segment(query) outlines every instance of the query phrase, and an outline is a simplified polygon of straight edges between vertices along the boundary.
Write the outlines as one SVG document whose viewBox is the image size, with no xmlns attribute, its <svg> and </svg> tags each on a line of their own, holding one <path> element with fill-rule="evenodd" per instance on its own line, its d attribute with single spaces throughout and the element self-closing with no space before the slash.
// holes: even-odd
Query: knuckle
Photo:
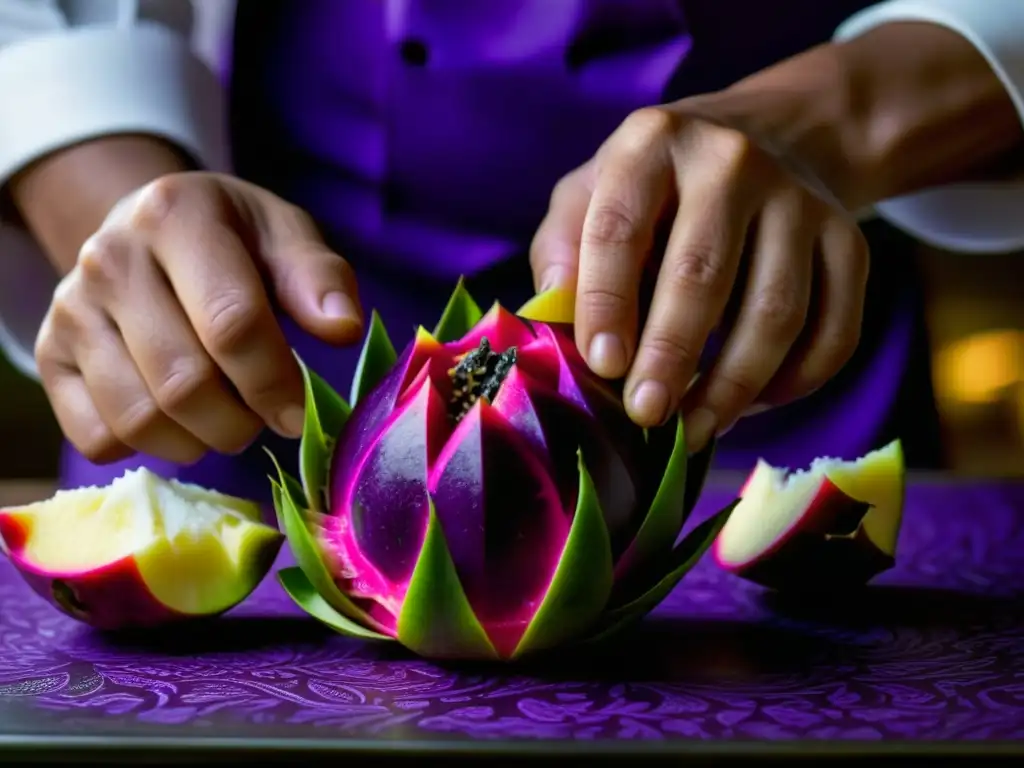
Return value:
<svg viewBox="0 0 1024 768">
<path fill-rule="evenodd" d="M 77 268 L 73 268 L 66 276 L 59 281 L 54 290 L 51 300 L 51 312 L 58 308 L 67 309 L 73 306 L 80 283 L 80 277 L 81 271 Z"/>
<path fill-rule="evenodd" d="M 56 346 L 49 332 L 45 328 L 37 337 L 33 351 L 40 380 L 43 387 L 51 401 L 57 400 L 56 395 L 52 387 L 58 378 L 61 368 Z"/>
<path fill-rule="evenodd" d="M 602 319 L 616 316 L 622 313 L 629 304 L 629 300 L 625 294 L 616 291 L 612 288 L 586 288 L 580 292 L 577 301 L 583 308 L 584 315 L 590 318 L 598 318 Z"/>
<path fill-rule="evenodd" d="M 561 201 L 570 199 L 579 184 L 579 171 L 572 171 L 559 179 L 552 188 L 549 201 L 549 207 L 556 207 Z"/>
<path fill-rule="evenodd" d="M 645 152 L 672 138 L 677 133 L 679 126 L 679 119 L 671 111 L 658 107 L 645 107 L 631 113 L 623 123 L 620 148 L 628 152 Z"/>
<path fill-rule="evenodd" d="M 177 174 L 170 174 L 152 181 L 140 190 L 134 200 L 128 217 L 129 227 L 144 231 L 156 231 L 163 225 L 181 203 L 184 197 L 189 194 L 189 187 L 184 176 Z"/>
<path fill-rule="evenodd" d="M 659 280 L 666 279 L 670 287 L 685 292 L 704 291 L 718 287 L 723 281 L 725 274 L 719 258 L 718 250 L 712 246 L 694 243 L 687 246 L 665 263 L 663 276 Z"/>
<path fill-rule="evenodd" d="M 155 401 L 146 397 L 124 408 L 110 426 L 113 433 L 119 440 L 127 444 L 131 444 L 150 431 L 161 417 L 161 411 Z"/>
<path fill-rule="evenodd" d="M 52 315 L 44 319 L 34 344 L 33 351 L 41 377 L 45 380 L 47 376 L 47 372 L 50 368 L 50 361 L 55 360 L 57 346 L 53 327 Z"/>
<path fill-rule="evenodd" d="M 53 336 L 61 333 L 74 332 L 79 326 L 79 315 L 76 286 L 72 281 L 66 278 L 58 286 L 54 293 L 49 310 L 40 331 L 39 341 L 45 336 L 52 341 Z"/>
<path fill-rule="evenodd" d="M 655 327 L 648 329 L 647 336 L 643 341 L 643 355 L 652 361 L 653 367 L 664 366 L 673 370 L 686 363 L 696 362 L 697 358 L 696 350 L 678 334 L 666 328 Z"/>
<path fill-rule="evenodd" d="M 187 359 L 179 361 L 171 366 L 154 393 L 155 400 L 165 412 L 174 413 L 194 402 L 215 382 L 215 371 L 212 365 L 201 360 Z"/>
<path fill-rule="evenodd" d="M 708 151 L 714 155 L 720 166 L 720 172 L 732 177 L 746 172 L 760 155 L 758 148 L 747 136 L 740 132 L 731 129 L 719 128 L 712 133 L 712 137 L 708 144 Z"/>
<path fill-rule="evenodd" d="M 256 335 L 260 329 L 263 317 L 258 304 L 250 298 L 240 293 L 226 293 L 217 297 L 205 309 L 204 334 L 211 350 L 216 354 L 232 352 L 239 345 Z"/>
<path fill-rule="evenodd" d="M 134 248 L 129 239 L 119 232 L 108 230 L 101 230 L 87 239 L 80 249 L 76 264 L 81 280 L 88 285 L 108 285 L 121 279 L 124 275 Z"/>
<path fill-rule="evenodd" d="M 591 213 L 583 237 L 585 243 L 603 246 L 629 246 L 641 244 L 644 236 L 636 215 L 629 211 L 623 203 L 608 201 L 595 208 Z"/>
<path fill-rule="evenodd" d="M 283 203 L 282 208 L 282 214 L 288 222 L 291 229 L 313 239 L 320 239 L 321 234 L 319 222 L 306 210 L 296 205 L 289 203 Z"/>
<path fill-rule="evenodd" d="M 89 430 L 85 435 L 74 442 L 77 449 L 88 461 L 95 463 L 105 463 L 123 453 L 122 445 L 114 433 L 105 425 L 101 424 Z"/>
<path fill-rule="evenodd" d="M 727 369 L 723 369 L 714 374 L 715 386 L 723 395 L 715 399 L 721 403 L 735 404 L 741 406 L 753 402 L 761 392 L 763 386 L 757 382 L 752 371 L 744 369 Z"/>
<path fill-rule="evenodd" d="M 240 392 L 247 406 L 262 419 L 266 420 L 275 414 L 286 400 L 286 394 L 293 390 L 292 384 L 284 373 L 266 373 L 261 376 L 250 377 L 239 385 Z"/>
<path fill-rule="evenodd" d="M 261 204 L 252 206 L 253 214 L 257 220 L 267 227 L 288 235 L 294 240 L 303 241 L 322 242 L 324 238 L 320 224 L 314 216 L 299 206 L 275 196 L 262 200 Z"/>
<path fill-rule="evenodd" d="M 803 328 L 805 316 L 793 292 L 780 288 L 762 291 L 755 296 L 752 306 L 752 314 L 757 325 L 773 336 L 795 337 Z"/>
</svg>

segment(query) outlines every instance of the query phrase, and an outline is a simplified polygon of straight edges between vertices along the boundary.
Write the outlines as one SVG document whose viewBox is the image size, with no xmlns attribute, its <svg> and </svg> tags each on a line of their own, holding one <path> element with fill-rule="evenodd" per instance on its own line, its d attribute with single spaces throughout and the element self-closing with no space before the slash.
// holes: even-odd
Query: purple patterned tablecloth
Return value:
<svg viewBox="0 0 1024 768">
<path fill-rule="evenodd" d="M 921 479 L 910 486 L 898 566 L 861 597 L 837 599 L 814 608 L 786 602 L 719 570 L 708 557 L 637 631 L 594 656 L 572 655 L 551 666 L 530 668 L 456 668 L 427 663 L 393 648 L 383 649 L 329 634 L 293 609 L 273 578 L 268 579 L 250 601 L 198 635 L 149 642 L 114 642 L 58 614 L 27 589 L 5 561 L 0 561 L 0 740 L 80 735 L 318 740 L 492 745 L 498 742 L 691 742 L 695 740 L 1016 741 L 1024 734 L 1024 484 L 970 484 Z M 725 501 L 736 486 L 713 483 L 696 514 L 701 518 Z"/>
</svg>

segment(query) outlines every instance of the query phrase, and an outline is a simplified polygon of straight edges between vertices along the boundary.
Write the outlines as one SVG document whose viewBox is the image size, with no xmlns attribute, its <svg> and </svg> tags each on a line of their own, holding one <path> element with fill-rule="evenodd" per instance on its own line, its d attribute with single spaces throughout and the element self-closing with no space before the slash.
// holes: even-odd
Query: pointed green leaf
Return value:
<svg viewBox="0 0 1024 768">
<path fill-rule="evenodd" d="M 481 309 L 466 289 L 464 279 L 460 278 L 456 287 L 432 335 L 442 343 L 454 341 L 462 337 L 479 322 L 483 315 Z"/>
<path fill-rule="evenodd" d="M 359 358 L 353 380 L 350 396 L 350 404 L 354 406 L 383 379 L 396 362 L 397 354 L 378 311 L 374 310 L 371 316 L 370 326 Z"/>
<path fill-rule="evenodd" d="M 296 490 L 300 491 L 299 483 L 282 470 L 273 454 L 268 450 L 279 474 L 279 493 L 274 499 L 280 504 L 276 510 L 280 529 L 284 533 L 297 564 L 312 585 L 331 607 L 355 621 L 375 626 L 374 622 L 339 590 L 322 558 L 319 547 L 308 526 L 301 503 L 296 495 Z"/>
<path fill-rule="evenodd" d="M 362 626 L 335 611 L 316 590 L 300 568 L 293 567 L 280 570 L 277 575 L 280 584 L 295 603 L 307 613 L 338 633 L 363 639 L 388 641 L 393 639 Z"/>
<path fill-rule="evenodd" d="M 713 437 L 700 452 L 689 457 L 686 481 L 686 488 L 684 502 L 684 523 L 696 505 L 702 493 L 715 453 L 717 442 Z"/>
<path fill-rule="evenodd" d="M 281 513 L 285 503 L 284 489 L 286 489 L 297 509 L 302 510 L 309 508 L 300 482 L 285 471 L 274 453 L 268 448 L 264 446 L 264 451 L 270 459 L 278 476 L 276 480 L 271 477 L 272 489 L 272 496 L 278 516 L 278 520 L 282 531 L 284 530 Z"/>
<path fill-rule="evenodd" d="M 513 654 L 514 658 L 555 647 L 574 638 L 591 626 L 606 607 L 613 585 L 613 561 L 610 538 L 591 476 L 579 451 L 579 496 L 573 522 L 552 581 L 542 602 Z"/>
<path fill-rule="evenodd" d="M 280 484 L 277 479 L 268 476 L 272 490 L 272 500 L 277 519 L 279 530 L 283 533 L 284 531 L 281 510 L 283 505 L 282 498 L 282 490 Z"/>
<path fill-rule="evenodd" d="M 318 512 L 326 511 L 327 480 L 334 446 L 351 412 L 350 407 L 332 387 L 296 356 L 303 374 L 305 390 L 305 420 L 300 446 L 300 475 L 309 507 Z"/>
<path fill-rule="evenodd" d="M 495 659 L 498 655 L 467 599 L 448 549 L 443 530 L 437 517 L 431 500 L 428 525 L 422 548 L 411 578 L 397 626 L 399 642 L 421 656 L 430 658 Z"/>
<path fill-rule="evenodd" d="M 681 415 L 677 418 L 674 443 L 658 489 L 647 514 L 633 541 L 620 561 L 617 576 L 622 578 L 625 573 L 656 561 L 671 550 L 683 526 L 688 510 L 685 505 L 688 469 L 688 456 L 683 419 Z"/>
<path fill-rule="evenodd" d="M 604 639 L 646 615 L 665 599 L 700 559 L 712 544 L 733 510 L 739 502 L 738 498 L 692 530 L 680 543 L 672 553 L 670 570 L 663 578 L 638 598 L 608 613 L 601 629 L 587 642 L 596 642 Z"/>
</svg>

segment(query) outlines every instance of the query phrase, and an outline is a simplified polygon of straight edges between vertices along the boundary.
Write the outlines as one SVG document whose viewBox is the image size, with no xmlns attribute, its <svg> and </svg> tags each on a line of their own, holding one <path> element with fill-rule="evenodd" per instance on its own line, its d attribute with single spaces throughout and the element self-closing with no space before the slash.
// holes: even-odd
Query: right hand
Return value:
<svg viewBox="0 0 1024 768">
<path fill-rule="evenodd" d="M 96 233 L 84 243 L 74 267 L 59 284 L 37 340 L 36 357 L 42 381 L 64 434 L 81 453 L 96 463 L 109 463 L 139 452 L 183 464 L 195 462 L 209 450 L 235 455 L 251 444 L 265 425 L 287 438 L 301 435 L 304 401 L 301 371 L 274 314 L 275 303 L 309 333 L 329 343 L 344 344 L 358 340 L 363 321 L 354 274 L 349 264 L 325 245 L 309 215 L 265 190 L 228 176 L 198 172 L 167 175 L 150 183 L 117 204 Z"/>
</svg>

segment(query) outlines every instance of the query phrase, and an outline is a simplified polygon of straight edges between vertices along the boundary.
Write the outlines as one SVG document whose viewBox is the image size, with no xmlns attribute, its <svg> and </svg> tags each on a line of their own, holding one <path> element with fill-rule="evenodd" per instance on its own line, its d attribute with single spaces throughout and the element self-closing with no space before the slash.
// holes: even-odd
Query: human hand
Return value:
<svg viewBox="0 0 1024 768">
<path fill-rule="evenodd" d="M 742 415 L 796 399 L 818 389 L 844 366 L 859 342 L 869 262 L 867 244 L 852 217 L 818 197 L 742 133 L 689 115 L 679 103 L 637 111 L 609 138 L 590 161 L 561 179 L 552 195 L 549 210 L 531 245 L 531 263 L 537 289 L 575 288 L 575 332 L 579 349 L 595 373 L 607 378 L 625 377 L 624 404 L 635 422 L 645 427 L 660 424 L 680 408 L 684 413 L 690 450 L 700 450 L 712 436 L 728 430 Z M 734 302 L 739 310 L 715 362 L 694 381 L 702 351 Z M 640 328 L 640 285 L 649 261 L 659 258 L 660 265 L 646 323 Z M 664 253 L 652 253 L 662 233 L 668 232 Z"/>
<path fill-rule="evenodd" d="M 357 340 L 363 323 L 354 276 L 349 264 L 326 247 L 308 215 L 265 190 L 228 176 L 206 173 L 176 173 L 161 177 L 120 201 L 81 250 L 75 265 L 59 284 L 37 340 L 36 356 L 43 385 L 66 437 L 89 459 L 103 464 L 141 452 L 180 463 L 194 463 L 209 449 L 225 453 L 240 453 L 267 424 L 282 436 L 300 436 L 305 401 L 300 369 L 273 312 L 276 303 L 304 329 L 326 342 L 342 344 Z"/>
</svg>

